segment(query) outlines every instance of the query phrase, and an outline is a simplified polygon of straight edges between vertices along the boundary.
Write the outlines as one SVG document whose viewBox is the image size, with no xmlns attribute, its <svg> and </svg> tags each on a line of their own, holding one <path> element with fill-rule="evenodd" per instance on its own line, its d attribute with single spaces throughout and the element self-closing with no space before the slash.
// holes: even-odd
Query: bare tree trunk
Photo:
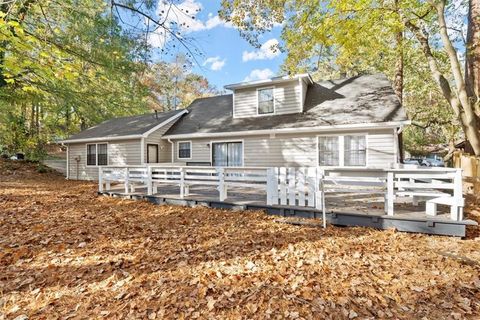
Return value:
<svg viewBox="0 0 480 320">
<path fill-rule="evenodd" d="M 395 92 L 399 99 L 401 104 L 403 101 L 403 97 L 404 75 L 404 61 L 403 38 L 403 30 L 401 30 L 396 33 L 395 37 L 396 45 L 396 54 L 397 54 L 396 58 L 395 73 L 394 86 Z M 395 0 L 395 9 L 398 14 L 399 12 L 399 0 Z"/>
<path fill-rule="evenodd" d="M 480 0 L 469 0 L 469 9 L 467 29 L 466 59 L 465 76 L 466 87 L 468 96 L 475 106 L 475 112 L 480 118 Z"/>
<path fill-rule="evenodd" d="M 35 105 L 32 105 L 31 108 L 30 122 L 29 131 L 29 135 L 31 138 L 34 134 L 35 130 L 34 131 L 35 125 Z"/>
<path fill-rule="evenodd" d="M 403 32 L 399 31 L 396 35 L 397 55 L 396 59 L 395 72 L 395 78 L 394 82 L 395 92 L 399 99 L 402 104 L 403 102 L 403 96 L 404 74 L 404 67 L 403 44 Z"/>
</svg>

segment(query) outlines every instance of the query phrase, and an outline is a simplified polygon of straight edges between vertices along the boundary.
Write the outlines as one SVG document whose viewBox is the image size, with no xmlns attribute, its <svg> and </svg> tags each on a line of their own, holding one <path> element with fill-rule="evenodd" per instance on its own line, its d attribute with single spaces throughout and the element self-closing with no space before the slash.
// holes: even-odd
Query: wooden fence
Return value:
<svg viewBox="0 0 480 320">
<path fill-rule="evenodd" d="M 454 167 L 462 169 L 462 172 L 464 184 L 464 192 L 468 194 L 480 195 L 480 157 L 471 155 L 467 153 L 455 152 L 453 156 L 453 161 Z"/>
</svg>

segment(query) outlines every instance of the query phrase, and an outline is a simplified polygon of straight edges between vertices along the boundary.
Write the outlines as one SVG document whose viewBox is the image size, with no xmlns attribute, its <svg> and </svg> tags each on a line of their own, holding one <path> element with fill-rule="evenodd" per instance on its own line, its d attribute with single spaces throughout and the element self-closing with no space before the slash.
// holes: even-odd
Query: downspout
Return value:
<svg viewBox="0 0 480 320">
<path fill-rule="evenodd" d="M 171 143 L 171 163 L 174 163 L 174 142 L 172 142 L 170 138 L 166 140 L 170 143 Z"/>
<path fill-rule="evenodd" d="M 70 160 L 69 155 L 69 146 L 67 143 L 66 148 L 67 146 L 66 155 L 66 178 L 68 181 L 69 177 L 69 164 Z"/>
<path fill-rule="evenodd" d="M 141 139 L 141 158 L 140 162 L 142 162 L 139 164 L 143 165 L 145 163 L 144 158 L 145 160 L 145 139 L 143 136 Z"/>
<path fill-rule="evenodd" d="M 404 158 L 403 151 L 403 131 L 404 127 L 402 126 L 400 126 L 397 131 L 398 150 L 399 154 L 399 162 L 402 163 L 403 163 Z"/>
</svg>

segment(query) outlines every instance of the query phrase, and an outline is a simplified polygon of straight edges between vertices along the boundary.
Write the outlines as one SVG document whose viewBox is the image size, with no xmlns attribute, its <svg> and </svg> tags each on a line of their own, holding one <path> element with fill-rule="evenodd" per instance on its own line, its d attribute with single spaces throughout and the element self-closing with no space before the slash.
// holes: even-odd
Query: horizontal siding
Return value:
<svg viewBox="0 0 480 320">
<path fill-rule="evenodd" d="M 229 137 L 228 141 L 244 141 L 244 166 L 258 166 L 262 167 L 277 166 L 317 166 L 317 149 L 316 144 L 317 138 L 317 134 L 285 134 L 283 135 L 277 135 L 273 138 L 265 135 L 261 136 L 235 137 Z M 392 130 L 371 130 L 358 133 L 367 133 L 368 147 L 368 166 L 385 168 L 390 166 L 394 161 L 394 139 Z M 226 139 L 192 139 L 192 159 L 188 160 L 182 160 L 177 158 L 177 153 L 175 149 L 175 161 L 202 162 L 210 162 L 211 158 L 209 146 L 211 142 L 221 141 Z M 338 135 L 351 134 L 355 132 L 339 132 Z"/>
<path fill-rule="evenodd" d="M 77 179 L 77 172 L 79 180 L 98 180 L 98 166 L 86 166 L 87 157 L 86 148 L 86 143 L 68 144 L 69 178 L 72 179 Z M 97 142 L 100 143 L 108 142 L 108 165 L 133 165 L 140 164 L 140 139 L 135 139 L 133 140 L 122 140 L 107 142 Z M 76 156 L 80 156 L 80 161 L 78 164 L 75 160 Z"/>
<path fill-rule="evenodd" d="M 301 87 L 299 81 L 297 81 L 274 85 L 275 114 L 286 114 L 301 112 Z M 234 113 L 235 117 L 248 117 L 257 116 L 257 87 L 253 88 L 248 88 L 235 90 L 234 99 Z"/>
<path fill-rule="evenodd" d="M 368 140 L 368 166 L 377 167 L 382 167 L 388 164 L 396 162 L 394 150 L 395 146 L 393 130 L 378 131 L 377 132 L 369 133 Z"/>
<path fill-rule="evenodd" d="M 158 147 L 159 153 L 159 163 L 166 162 L 171 162 L 171 144 L 166 140 L 162 140 L 161 138 L 170 128 L 178 120 L 175 119 L 153 132 L 145 139 L 144 156 L 144 161 L 147 162 L 147 144 L 158 144 L 159 148 Z"/>
</svg>

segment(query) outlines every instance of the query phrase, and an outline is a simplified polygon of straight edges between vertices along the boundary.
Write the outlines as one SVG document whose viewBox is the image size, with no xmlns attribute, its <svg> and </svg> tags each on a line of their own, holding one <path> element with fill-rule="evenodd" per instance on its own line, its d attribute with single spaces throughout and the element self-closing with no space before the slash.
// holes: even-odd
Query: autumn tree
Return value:
<svg viewBox="0 0 480 320">
<path fill-rule="evenodd" d="M 349 73 L 353 74 L 372 71 L 383 71 L 394 80 L 394 87 L 401 98 L 406 96 L 399 91 L 403 91 L 404 75 L 404 67 L 420 51 L 424 59 L 415 61 L 429 67 L 429 76 L 436 84 L 436 91 L 440 92 L 476 153 L 480 155 L 480 134 L 478 122 L 479 113 L 475 106 L 478 96 L 472 88 L 473 80 L 466 83 L 455 43 L 461 26 L 448 26 L 445 19 L 456 15 L 458 8 L 452 3 L 447 4 L 445 0 L 417 1 L 394 0 L 385 2 L 344 0 L 319 2 L 314 0 L 300 1 L 291 0 L 277 1 L 235 1 L 223 0 L 221 14 L 223 18 L 231 21 L 240 28 L 242 34 L 254 44 L 260 33 L 270 30 L 274 24 L 283 23 L 282 37 L 284 41 L 283 49 L 288 53 L 284 68 L 290 71 L 313 71 L 323 76 L 323 71 L 338 73 Z M 471 24 L 478 9 L 478 0 L 471 0 L 470 5 L 470 51 L 478 50 L 472 37 L 479 32 Z M 459 7 L 465 7 L 468 3 L 462 2 Z M 443 112 L 443 108 L 438 104 L 439 113 Z M 410 75 L 420 80 L 420 76 Z M 415 91 L 407 93 L 416 95 Z"/>
<path fill-rule="evenodd" d="M 198 98 L 211 96 L 217 93 L 216 89 L 211 85 L 205 77 L 191 72 L 192 64 L 185 56 L 180 54 L 176 56 L 172 62 L 159 62 L 151 65 L 144 74 L 142 80 L 143 84 L 149 89 L 148 104 L 149 108 L 154 110 L 165 111 L 186 108 L 194 99 Z"/>
<path fill-rule="evenodd" d="M 192 57 L 195 49 L 182 34 L 182 29 L 156 12 L 159 1 L 105 0 L 14 0 L 0 2 L 0 146 L 12 152 L 23 151 L 34 157 L 41 155 L 44 144 L 112 117 L 147 112 L 149 88 L 142 83 L 142 76 L 150 65 L 153 49 L 150 38 L 154 34 L 168 35 L 169 41 L 160 49 L 162 56 L 175 47 L 184 47 L 187 56 Z M 174 6 L 174 1 L 161 1 L 166 8 Z"/>
</svg>

